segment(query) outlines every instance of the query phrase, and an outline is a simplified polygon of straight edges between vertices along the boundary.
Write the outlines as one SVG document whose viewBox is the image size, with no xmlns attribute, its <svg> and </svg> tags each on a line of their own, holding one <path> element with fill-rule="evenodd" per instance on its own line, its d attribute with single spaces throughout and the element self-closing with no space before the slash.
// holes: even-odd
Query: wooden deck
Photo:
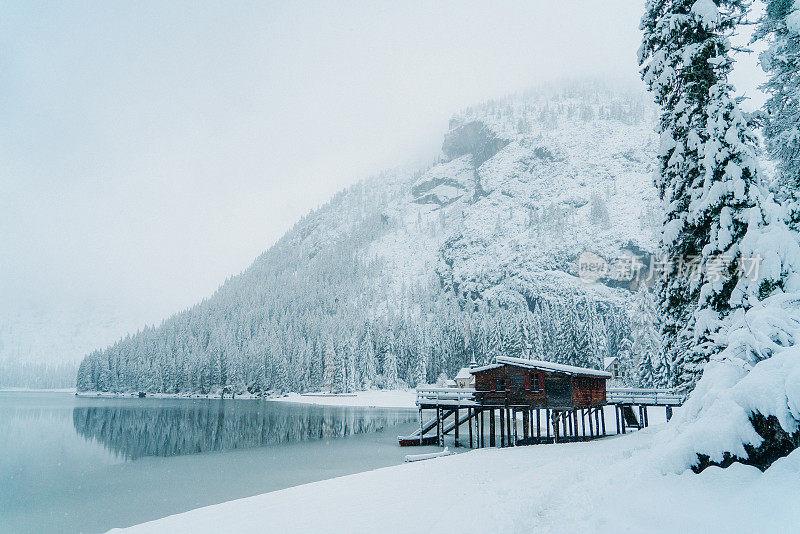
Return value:
<svg viewBox="0 0 800 534">
<path fill-rule="evenodd" d="M 628 405 L 661 406 L 681 406 L 685 400 L 685 395 L 680 394 L 674 389 L 653 389 L 631 388 L 608 388 L 606 396 L 608 404 Z"/>
<path fill-rule="evenodd" d="M 454 436 L 454 446 L 460 446 L 460 428 L 466 425 L 468 439 L 463 442 L 470 447 L 506 446 L 591 440 L 607 435 L 603 406 L 595 406 L 584 408 L 551 409 L 540 406 L 508 404 L 508 400 L 493 399 L 490 405 L 478 395 L 475 389 L 463 388 L 417 387 L 416 404 L 419 410 L 419 428 L 411 435 L 397 437 L 400 446 L 431 445 L 444 445 L 444 437 L 449 434 Z M 609 388 L 606 392 L 606 405 L 615 405 L 616 434 L 624 434 L 629 428 L 640 429 L 649 425 L 647 407 L 662 407 L 666 408 L 667 420 L 671 417 L 673 408 L 683 404 L 685 397 L 672 389 Z M 427 421 L 423 421 L 423 410 L 435 410 L 436 415 Z"/>
</svg>

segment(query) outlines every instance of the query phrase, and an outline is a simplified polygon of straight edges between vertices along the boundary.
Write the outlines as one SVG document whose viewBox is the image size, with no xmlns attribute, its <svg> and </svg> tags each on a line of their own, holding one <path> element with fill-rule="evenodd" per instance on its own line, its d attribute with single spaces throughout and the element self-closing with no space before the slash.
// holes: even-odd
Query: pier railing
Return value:
<svg viewBox="0 0 800 534">
<path fill-rule="evenodd" d="M 654 389 L 632 388 L 608 388 L 606 394 L 606 403 L 613 404 L 649 405 L 652 406 L 681 406 L 685 400 L 685 395 L 679 393 L 674 389 Z"/>
<path fill-rule="evenodd" d="M 416 401 L 417 405 L 424 404 L 431 404 L 461 406 L 476 406 L 475 397 L 476 390 L 472 388 L 425 387 L 418 387 Z"/>
<path fill-rule="evenodd" d="M 660 406 L 681 406 L 685 400 L 685 396 L 674 389 L 613 388 L 608 388 L 606 394 L 606 403 L 611 404 L 622 404 Z M 472 388 L 431 387 L 418 387 L 416 391 L 416 401 L 417 405 L 433 404 L 447 406 L 476 406 L 476 390 Z"/>
</svg>

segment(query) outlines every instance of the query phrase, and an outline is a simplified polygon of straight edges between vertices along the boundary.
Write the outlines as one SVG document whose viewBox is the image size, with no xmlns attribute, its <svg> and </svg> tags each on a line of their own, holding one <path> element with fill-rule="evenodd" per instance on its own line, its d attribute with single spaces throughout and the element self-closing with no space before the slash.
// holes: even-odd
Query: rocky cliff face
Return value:
<svg viewBox="0 0 800 534">
<path fill-rule="evenodd" d="M 520 98 L 474 108 L 453 118 L 443 144 L 443 161 L 425 172 L 412 183 L 408 202 L 400 202 L 390 213 L 402 229 L 384 236 L 374 248 L 376 254 L 390 261 L 392 271 L 408 279 L 435 272 L 441 286 L 456 295 L 465 306 L 492 299 L 511 305 L 546 297 L 578 293 L 611 301 L 625 300 L 627 294 L 614 280 L 601 280 L 600 285 L 588 286 L 577 279 L 577 258 L 584 250 L 610 259 L 627 250 L 646 256 L 654 248 L 659 208 L 650 177 L 655 139 L 642 101 L 634 95 L 603 94 Z M 425 260 L 407 261 L 412 249 L 403 244 L 407 241 L 425 244 L 425 253 L 416 246 L 414 255 Z"/>
</svg>

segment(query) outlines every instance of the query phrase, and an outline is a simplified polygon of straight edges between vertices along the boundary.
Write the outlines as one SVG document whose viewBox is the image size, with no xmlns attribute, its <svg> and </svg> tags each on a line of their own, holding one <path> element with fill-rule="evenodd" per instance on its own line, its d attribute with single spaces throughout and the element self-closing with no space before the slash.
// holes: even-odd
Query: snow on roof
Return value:
<svg viewBox="0 0 800 534">
<path fill-rule="evenodd" d="M 502 367 L 502 365 L 500 364 L 489 364 L 487 365 L 486 365 L 469 369 L 469 372 L 472 374 L 482 371 Z"/>
<path fill-rule="evenodd" d="M 473 373 L 480 371 L 500 367 L 504 364 L 512 365 L 530 368 L 540 369 L 578 375 L 587 375 L 608 378 L 612 377 L 611 373 L 594 369 L 573 366 L 537 360 L 502 356 L 498 356 L 496 359 L 498 363 L 470 370 Z"/>
<path fill-rule="evenodd" d="M 605 357 L 604 360 L 604 369 L 606 369 L 615 362 L 618 358 L 616 357 Z"/>
<path fill-rule="evenodd" d="M 471 372 L 470 374 L 471 369 L 468 367 L 462 367 L 458 372 L 454 378 L 455 380 L 462 379 L 467 379 L 471 378 Z"/>
</svg>

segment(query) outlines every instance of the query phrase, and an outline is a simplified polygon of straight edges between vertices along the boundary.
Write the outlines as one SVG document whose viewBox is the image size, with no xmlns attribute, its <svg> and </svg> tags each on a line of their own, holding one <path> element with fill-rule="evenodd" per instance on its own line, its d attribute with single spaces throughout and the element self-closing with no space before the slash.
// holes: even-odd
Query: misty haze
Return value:
<svg viewBox="0 0 800 534">
<path fill-rule="evenodd" d="M 0 392 L 0 532 L 404 532 L 411 529 L 518 532 L 790 532 L 800 519 L 800 348 L 800 115 L 800 0 L 701 0 L 444 2 L 80 3 L 6 2 L 0 24 Z"/>
</svg>

